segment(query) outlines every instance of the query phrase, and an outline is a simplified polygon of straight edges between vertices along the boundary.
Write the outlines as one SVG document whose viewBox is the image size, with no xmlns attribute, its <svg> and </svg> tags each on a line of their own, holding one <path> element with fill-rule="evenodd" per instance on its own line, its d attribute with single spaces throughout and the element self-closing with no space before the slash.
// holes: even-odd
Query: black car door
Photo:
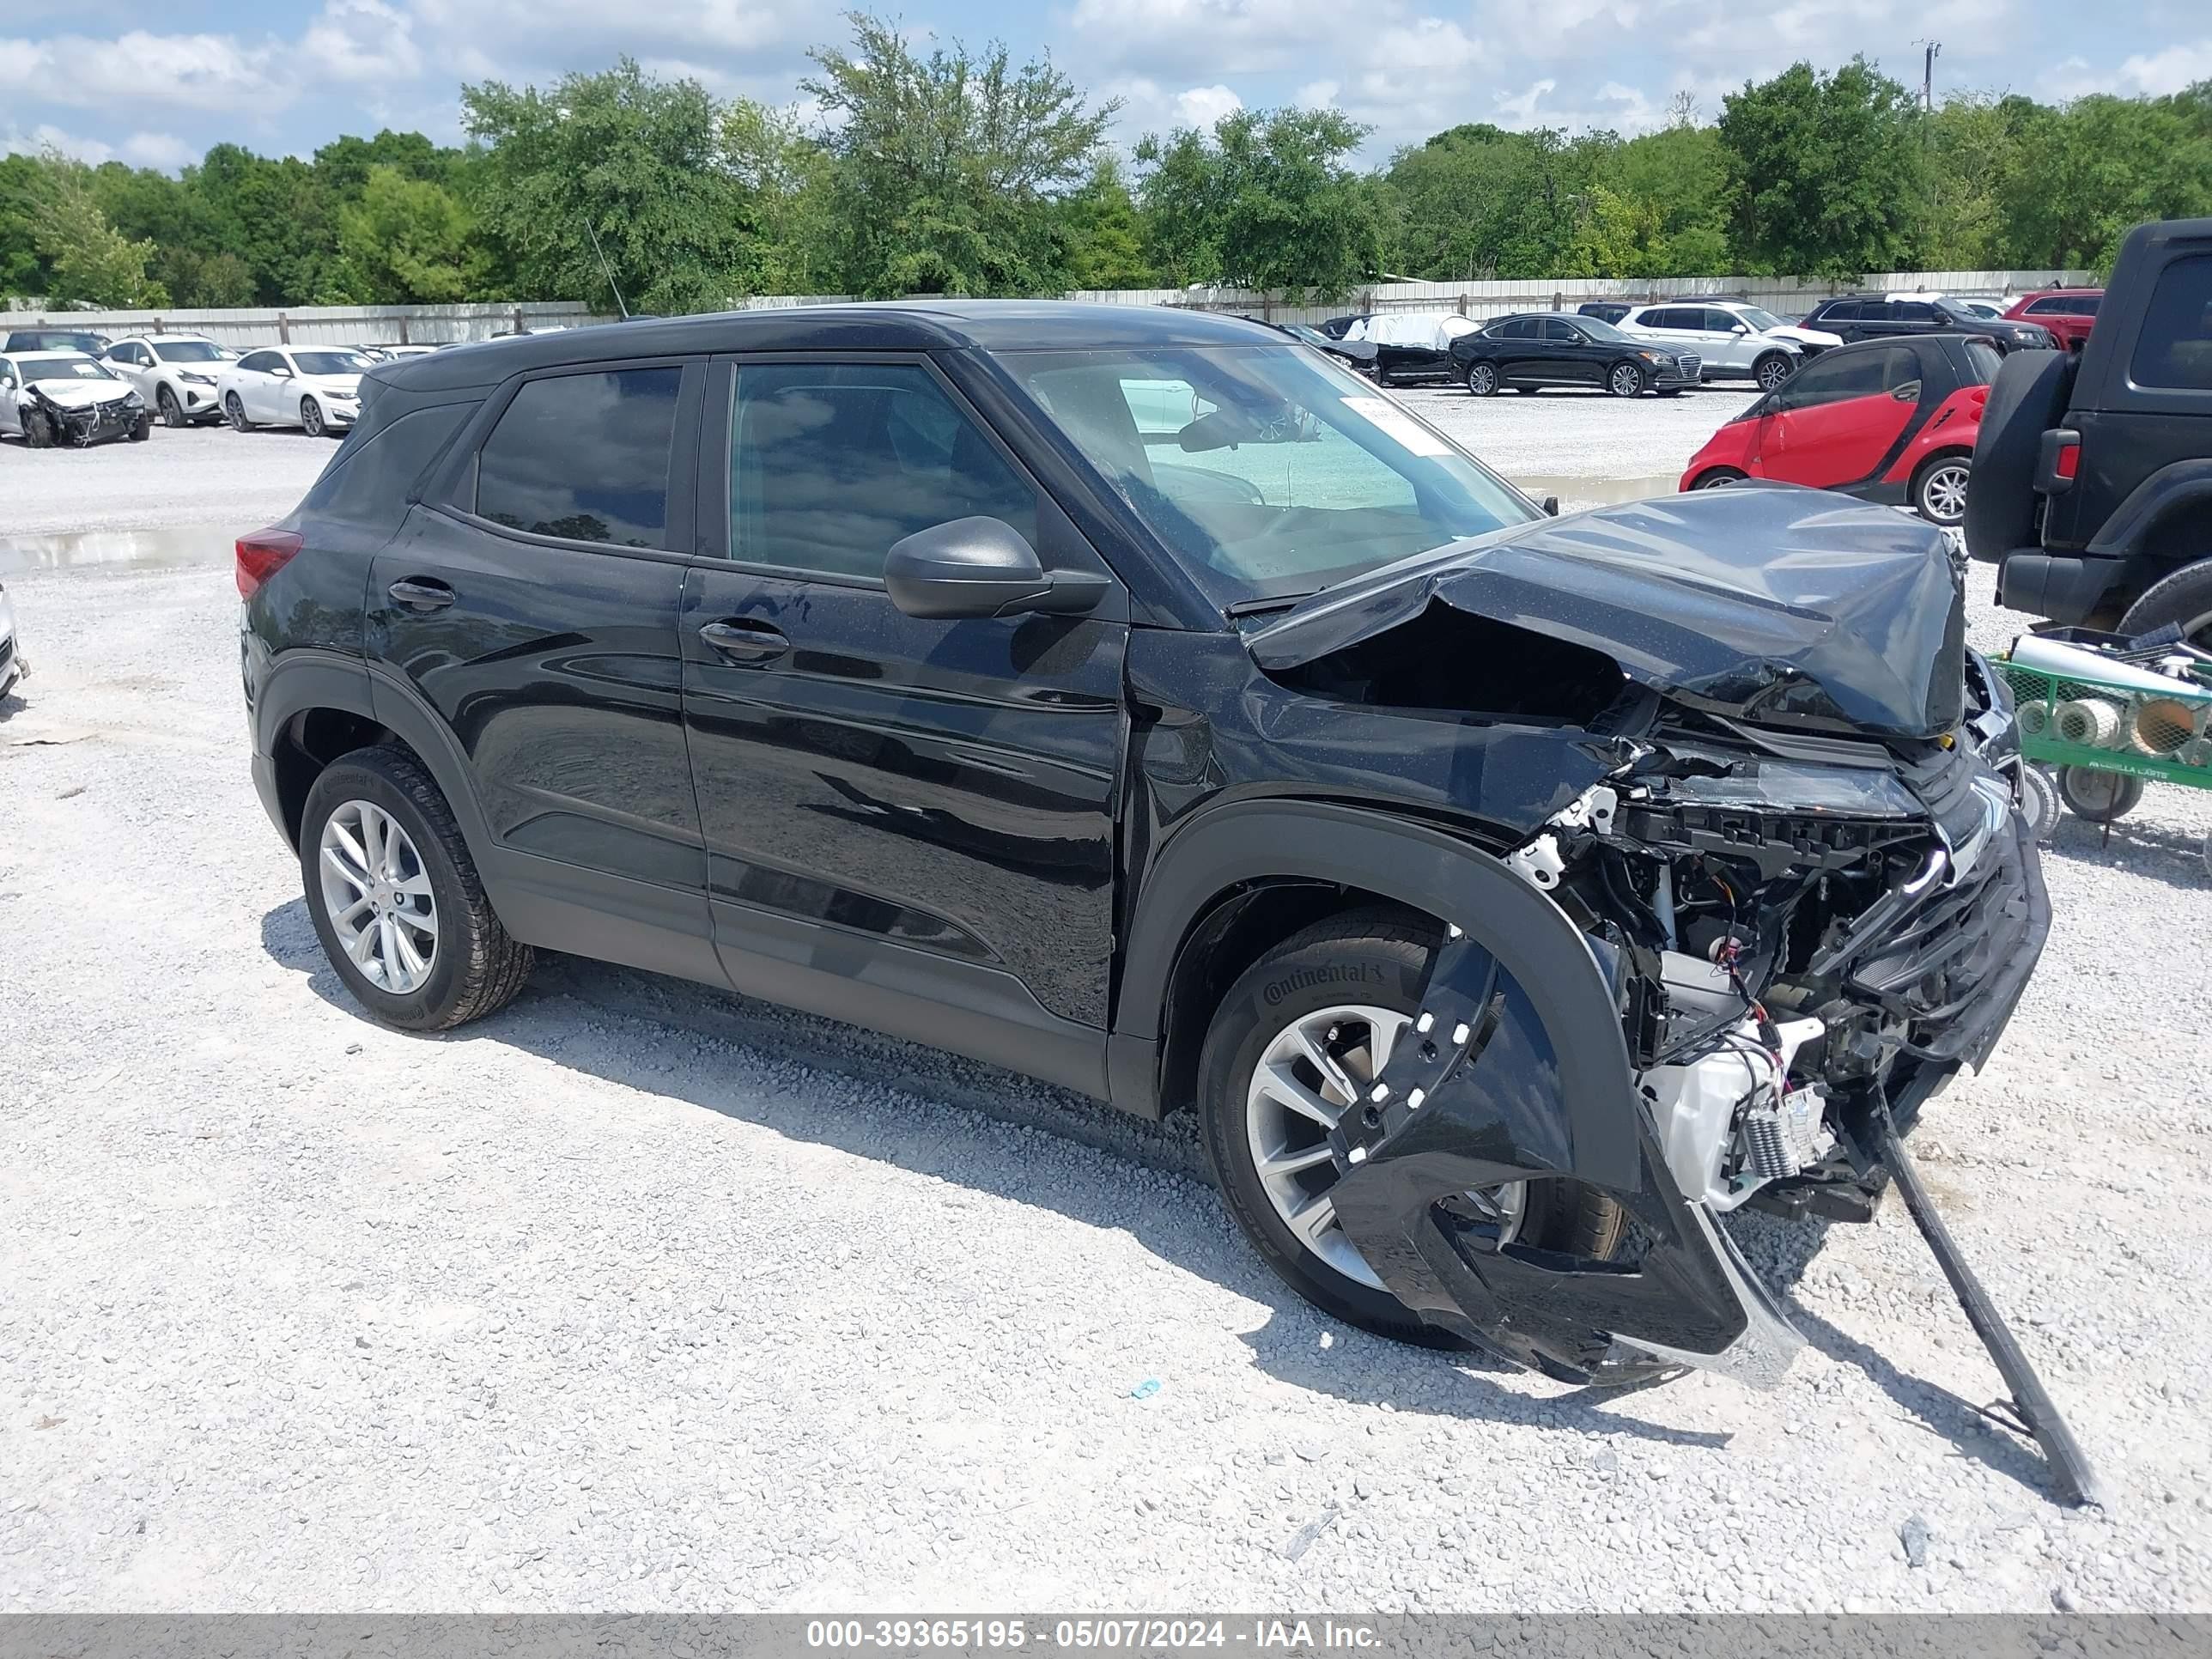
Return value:
<svg viewBox="0 0 2212 1659">
<path fill-rule="evenodd" d="M 1548 383 L 1577 386 L 1597 386 L 1602 370 L 1602 348 L 1561 318 L 1539 319 L 1537 327 L 1540 338 L 1540 377 Z"/>
<path fill-rule="evenodd" d="M 625 918 L 635 933 L 609 925 L 593 953 L 692 973 L 699 963 L 664 957 L 653 936 L 691 936 L 705 960 L 704 854 L 682 724 L 678 619 L 685 565 L 694 548 L 696 411 L 708 364 L 666 359 L 538 374 L 495 394 L 392 541 L 374 558 L 368 598 L 368 654 L 383 673 L 378 698 L 408 697 L 447 727 L 470 769 L 506 884 L 552 903 Z"/>
<path fill-rule="evenodd" d="M 1856 301 L 1843 300 L 1828 302 L 1807 319 L 1804 326 L 1835 333 L 1846 343 L 1866 337 L 1860 329 L 1861 304 Z"/>
<path fill-rule="evenodd" d="M 969 515 L 1002 519 L 1031 541 L 1047 568 L 1106 568 L 935 363 L 922 356 L 740 359 L 717 364 L 702 442 L 702 517 L 726 558 L 694 566 L 683 599 L 684 714 L 708 849 L 711 919 L 726 969 L 738 988 L 1097 1091 L 1101 1082 L 1113 924 L 1115 810 L 1127 726 L 1121 690 L 1127 603 L 1119 592 L 1090 616 L 918 620 L 896 609 L 881 575 L 891 544 L 916 531 Z"/>
</svg>

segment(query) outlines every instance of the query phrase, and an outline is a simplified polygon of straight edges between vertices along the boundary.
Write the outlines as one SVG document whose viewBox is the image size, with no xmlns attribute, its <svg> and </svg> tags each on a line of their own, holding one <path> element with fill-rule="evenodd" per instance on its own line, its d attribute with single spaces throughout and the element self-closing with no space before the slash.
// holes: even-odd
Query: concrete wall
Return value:
<svg viewBox="0 0 2212 1659">
<path fill-rule="evenodd" d="M 267 344 L 440 343 L 483 339 L 503 331 L 556 325 L 570 326 L 606 319 L 581 302 L 541 302 L 530 304 L 199 309 L 177 307 L 137 311 L 88 311 L 13 308 L 0 312 L 0 330 L 44 325 L 88 330 L 112 337 L 151 331 L 196 333 L 239 349 Z"/>
</svg>

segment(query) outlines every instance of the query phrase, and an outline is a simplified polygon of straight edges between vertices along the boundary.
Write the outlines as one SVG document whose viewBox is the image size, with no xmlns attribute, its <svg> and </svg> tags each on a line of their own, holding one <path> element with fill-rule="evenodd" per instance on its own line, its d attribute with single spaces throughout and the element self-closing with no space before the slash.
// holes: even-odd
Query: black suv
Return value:
<svg viewBox="0 0 2212 1659">
<path fill-rule="evenodd" d="M 1981 425 L 1963 528 L 1972 556 L 1999 564 L 2002 603 L 2061 623 L 2114 626 L 2132 635 L 2177 623 L 2199 647 L 2212 648 L 2212 218 L 2139 225 L 2124 239 L 2088 340 L 2081 351 L 2033 352 L 2008 359 L 1996 379 Z"/>
<path fill-rule="evenodd" d="M 1194 1106 L 1227 1203 L 1275 1269 L 1320 1306 L 1382 1332 L 1470 1341 L 1565 1376 L 1596 1376 L 1618 1353 L 1758 1371 L 1796 1340 L 1713 1218 L 1747 1200 L 1863 1217 L 1876 1173 L 1850 1153 L 1882 1102 L 1902 1118 L 1995 1043 L 2041 948 L 2048 909 L 2008 778 L 2017 763 L 2004 697 L 1963 644 L 1960 597 L 1939 535 L 1887 511 L 1791 488 L 1737 489 L 1553 520 L 1390 398 L 1310 349 L 1251 323 L 1164 310 L 1004 301 L 807 308 L 647 322 L 461 348 L 372 368 L 362 418 L 291 517 L 238 542 L 242 666 L 258 793 L 298 857 L 312 921 L 343 983 L 378 1018 L 427 1031 L 492 1013 L 518 994 L 541 947 L 679 975 L 995 1061 L 1150 1116 Z"/>
<path fill-rule="evenodd" d="M 1958 301 L 1942 296 L 1869 294 L 1838 296 L 1823 301 L 1800 320 L 1799 327 L 1836 334 L 1847 342 L 1939 332 L 1956 332 L 1984 336 L 2004 350 L 2045 349 L 2054 344 L 2054 336 L 2039 325 L 1982 317 Z"/>
</svg>

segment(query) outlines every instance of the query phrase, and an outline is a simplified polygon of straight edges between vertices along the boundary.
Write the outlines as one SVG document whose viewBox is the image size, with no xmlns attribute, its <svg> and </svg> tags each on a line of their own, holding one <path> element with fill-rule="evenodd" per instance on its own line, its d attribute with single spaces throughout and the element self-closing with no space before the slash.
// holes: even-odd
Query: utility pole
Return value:
<svg viewBox="0 0 2212 1659">
<path fill-rule="evenodd" d="M 1923 78 L 1923 112 L 1932 117 L 1933 106 L 1932 98 L 1933 64 L 1941 50 L 1941 42 L 1933 39 L 1925 39 L 1913 42 L 1924 47 Z"/>
</svg>

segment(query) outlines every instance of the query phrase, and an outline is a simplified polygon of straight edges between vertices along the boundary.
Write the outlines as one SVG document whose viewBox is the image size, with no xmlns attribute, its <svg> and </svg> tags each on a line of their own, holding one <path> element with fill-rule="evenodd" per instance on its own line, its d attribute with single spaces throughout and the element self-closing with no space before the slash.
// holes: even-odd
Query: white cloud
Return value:
<svg viewBox="0 0 2212 1659">
<path fill-rule="evenodd" d="M 1534 82 L 1521 93 L 1510 94 L 1501 93 L 1493 94 L 1493 105 L 1498 119 L 1508 127 L 1525 127 L 1537 125 L 1537 105 L 1557 88 L 1557 79 L 1547 76 Z"/>
<path fill-rule="evenodd" d="M 1170 80 L 1197 64 L 1224 76 L 1264 72 L 1310 64 L 1314 48 L 1325 45 L 1333 55 L 1355 49 L 1361 29 L 1329 0 L 1078 0 L 1067 22 L 1080 41 L 1083 57 Z"/>
<path fill-rule="evenodd" d="M 413 16 L 379 0 L 327 0 L 321 13 L 307 30 L 298 49 L 303 73 L 352 83 L 383 83 L 416 77 L 422 69 L 422 56 L 413 39 Z"/>
<path fill-rule="evenodd" d="M 173 172 L 198 159 L 200 153 L 173 134 L 141 131 L 124 140 L 119 151 L 122 158 L 138 167 L 151 167 L 166 172 Z"/>
<path fill-rule="evenodd" d="M 37 155 L 51 149 L 80 161 L 97 165 L 113 157 L 113 149 L 102 141 L 76 136 L 50 124 L 40 124 L 27 132 L 13 126 L 0 130 L 0 155 L 15 154 Z"/>
<path fill-rule="evenodd" d="M 1174 102 L 1176 125 L 1210 130 L 1219 119 L 1243 107 L 1243 100 L 1226 85 L 1219 84 L 1190 88 L 1176 95 Z"/>
<path fill-rule="evenodd" d="M 2212 39 L 2187 44 L 2177 44 L 2155 53 L 2131 55 L 2122 64 L 2118 77 L 2128 85 L 2125 89 L 2158 95 L 2170 94 L 2199 81 L 2212 79 Z"/>
<path fill-rule="evenodd" d="M 632 7 L 609 6 L 605 0 L 412 0 L 412 9 L 424 28 L 457 45 L 469 44 L 507 62 L 512 79 L 514 58 L 521 54 L 541 56 L 550 45 L 592 43 L 602 58 L 617 50 L 637 51 L 645 43 L 667 43 L 689 57 L 712 52 L 755 51 L 817 37 L 826 14 L 788 0 L 664 0 L 659 4 Z M 602 67 L 599 62 L 577 62 L 565 53 L 563 67 Z"/>
<path fill-rule="evenodd" d="M 99 108 L 117 100 L 189 108 L 236 111 L 248 100 L 264 110 L 290 100 L 291 89 L 270 77 L 275 45 L 248 47 L 227 34 L 158 35 L 134 29 L 111 41 L 65 34 L 43 40 L 0 40 L 0 91 L 71 106 Z"/>
</svg>

